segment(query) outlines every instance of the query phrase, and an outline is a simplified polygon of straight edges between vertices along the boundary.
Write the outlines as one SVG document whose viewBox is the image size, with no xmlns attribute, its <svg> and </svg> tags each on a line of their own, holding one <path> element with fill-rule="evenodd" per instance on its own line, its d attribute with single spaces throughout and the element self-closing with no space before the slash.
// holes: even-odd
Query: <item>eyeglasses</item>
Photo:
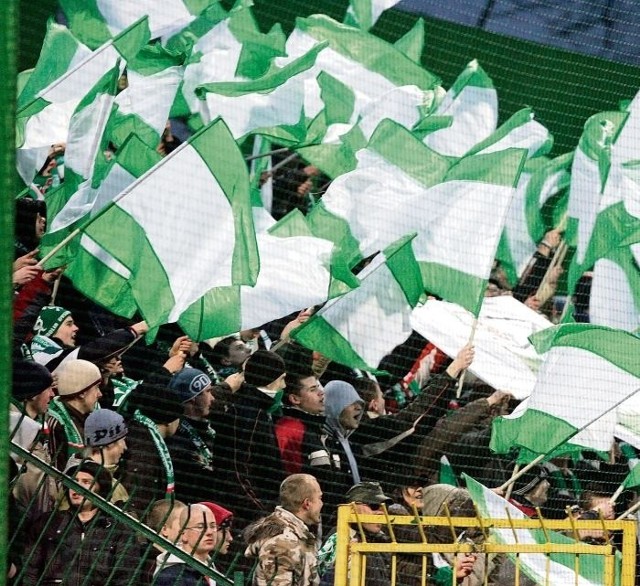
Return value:
<svg viewBox="0 0 640 586">
<path fill-rule="evenodd" d="M 207 528 L 216 531 L 218 528 L 217 524 L 213 522 L 207 525 L 203 523 L 198 524 L 191 527 L 186 527 L 183 529 L 188 530 L 196 530 L 201 532 L 206 531 Z"/>
</svg>

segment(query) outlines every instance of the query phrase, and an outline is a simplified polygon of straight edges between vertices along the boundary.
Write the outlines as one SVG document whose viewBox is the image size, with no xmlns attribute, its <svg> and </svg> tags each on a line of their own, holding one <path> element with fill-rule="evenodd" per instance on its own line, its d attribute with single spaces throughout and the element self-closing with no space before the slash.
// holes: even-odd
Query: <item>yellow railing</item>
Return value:
<svg viewBox="0 0 640 586">
<path fill-rule="evenodd" d="M 385 517 L 378 515 L 358 515 L 353 505 L 341 505 L 338 512 L 335 572 L 335 586 L 365 586 L 367 573 L 367 555 L 382 553 L 389 554 L 390 586 L 400 586 L 396 570 L 399 556 L 408 554 L 421 556 L 421 570 L 416 578 L 424 586 L 428 584 L 428 575 L 433 569 L 432 554 L 450 554 L 454 556 L 469 553 L 486 556 L 485 560 L 495 560 L 496 556 L 509 555 L 514 566 L 514 586 L 518 586 L 527 563 L 521 554 L 537 554 L 544 557 L 546 575 L 541 583 L 555 586 L 552 564 L 559 554 L 563 555 L 563 572 L 572 572 L 575 586 L 585 582 L 581 582 L 581 555 L 598 560 L 597 567 L 601 567 L 600 575 L 593 575 L 593 567 L 588 577 L 589 583 L 604 586 L 634 586 L 636 557 L 637 531 L 635 519 L 622 520 L 524 519 L 467 517 L 463 518 L 408 516 L 395 516 L 384 511 Z M 449 526 L 452 543 L 436 543 L 427 539 L 428 527 Z M 368 541 L 364 524 L 382 524 L 390 541 L 381 543 Z M 416 541 L 411 543 L 396 541 L 394 528 L 408 525 L 417 527 Z M 602 531 L 605 537 L 604 545 L 592 545 L 578 540 L 578 531 Z M 535 543 L 521 541 L 522 531 L 533 531 L 539 536 Z M 461 532 L 474 528 L 480 539 L 460 540 Z M 553 537 L 559 532 L 576 540 L 565 543 L 554 542 Z M 609 543 L 614 533 L 619 547 Z M 511 538 L 504 539 L 505 529 Z M 563 582 L 562 586 L 571 586 L 571 582 Z M 571 563 L 567 563 L 567 554 L 571 557 Z M 496 538 L 501 532 L 503 538 Z M 451 583 L 456 584 L 454 576 Z"/>
</svg>

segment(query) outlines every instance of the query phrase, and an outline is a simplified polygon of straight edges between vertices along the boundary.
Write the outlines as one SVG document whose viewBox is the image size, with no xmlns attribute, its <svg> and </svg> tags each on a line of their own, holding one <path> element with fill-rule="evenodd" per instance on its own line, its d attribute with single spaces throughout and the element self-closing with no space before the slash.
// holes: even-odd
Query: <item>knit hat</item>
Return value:
<svg viewBox="0 0 640 586">
<path fill-rule="evenodd" d="M 65 474 L 72 477 L 79 472 L 84 472 L 91 475 L 98 486 L 96 493 L 103 498 L 107 498 L 111 492 L 112 486 L 112 475 L 105 467 L 90 459 L 79 460 L 71 458 L 64 471 Z"/>
<path fill-rule="evenodd" d="M 78 395 L 88 390 L 102 380 L 101 374 L 97 366 L 85 360 L 79 359 L 74 359 L 63 363 L 56 371 L 58 378 L 57 388 L 59 397 L 63 400 L 74 398 Z"/>
<path fill-rule="evenodd" d="M 198 369 L 192 368 L 184 368 L 173 376 L 169 384 L 169 388 L 177 394 L 181 403 L 187 403 L 199 395 L 212 384 L 211 380 L 205 373 Z"/>
<path fill-rule="evenodd" d="M 25 361 L 13 362 L 13 373 L 12 392 L 13 398 L 19 401 L 23 401 L 34 398 L 48 388 L 52 386 L 53 382 L 52 376 L 46 367 L 35 362 Z"/>
<path fill-rule="evenodd" d="M 220 528 L 228 527 L 233 520 L 233 513 L 225 508 L 219 505 L 212 502 L 201 502 L 197 504 L 207 507 L 213 514 L 217 525 Z"/>
<path fill-rule="evenodd" d="M 91 343 L 82 346 L 82 358 L 98 365 L 106 363 L 112 358 L 121 354 L 127 350 L 135 342 L 136 338 L 129 329 L 114 330 L 109 335 L 91 341 Z"/>
<path fill-rule="evenodd" d="M 126 436 L 128 432 L 127 426 L 122 416 L 116 412 L 108 409 L 99 409 L 94 411 L 87 417 L 84 427 L 84 439 L 86 447 L 104 447 L 113 443 Z"/>
<path fill-rule="evenodd" d="M 57 331 L 64 320 L 71 315 L 71 312 L 59 306 L 44 306 L 41 310 L 34 326 L 33 330 L 36 334 L 44 336 L 53 336 Z"/>
<path fill-rule="evenodd" d="M 361 482 L 350 488 L 346 495 L 348 502 L 359 502 L 371 505 L 374 504 L 390 504 L 393 502 L 391 498 L 385 495 L 379 482 Z"/>
<path fill-rule="evenodd" d="M 158 384 L 143 383 L 130 395 L 129 404 L 133 410 L 139 410 L 144 416 L 149 417 L 155 424 L 166 424 L 176 420 L 182 415 L 183 410 L 180 398 L 175 390 L 166 387 Z"/>
<path fill-rule="evenodd" d="M 248 358 L 244 367 L 244 378 L 246 383 L 258 387 L 263 387 L 267 386 L 275 381 L 286 372 L 284 360 L 277 354 L 273 352 L 265 350 L 258 350 Z"/>
</svg>

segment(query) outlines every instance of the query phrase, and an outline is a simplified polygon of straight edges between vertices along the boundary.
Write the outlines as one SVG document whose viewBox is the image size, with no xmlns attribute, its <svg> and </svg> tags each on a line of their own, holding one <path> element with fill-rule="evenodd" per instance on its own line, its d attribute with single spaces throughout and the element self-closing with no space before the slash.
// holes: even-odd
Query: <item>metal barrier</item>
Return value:
<svg viewBox="0 0 640 586">
<path fill-rule="evenodd" d="M 469 552 L 485 557 L 485 562 L 495 561 L 497 556 L 509 556 L 514 566 L 514 586 L 520 585 L 527 554 L 536 554 L 545 558 L 546 574 L 543 583 L 556 586 L 561 583 L 553 580 L 552 562 L 561 563 L 566 571 L 574 574 L 573 581 L 563 581 L 562 586 L 573 584 L 597 584 L 603 586 L 633 586 L 635 582 L 637 532 L 636 519 L 618 520 L 577 520 L 570 518 L 561 520 L 464 517 L 422 517 L 416 512 L 415 516 L 397 516 L 388 513 L 384 507 L 384 519 L 379 515 L 359 515 L 352 504 L 339 506 L 338 514 L 334 585 L 339 586 L 364 586 L 367 582 L 367 556 L 381 553 L 390 555 L 390 586 L 403 586 L 397 574 L 398 561 L 405 555 L 419 556 L 421 568 L 412 584 L 427 585 L 434 566 L 432 559 L 433 554 L 457 556 Z M 390 542 L 368 542 L 364 524 L 383 524 Z M 447 526 L 451 533 L 451 543 L 428 542 L 427 527 Z M 414 542 L 397 542 L 394 529 L 406 525 L 416 526 L 419 539 Z M 602 545 L 592 545 L 579 540 L 578 531 L 603 531 L 606 543 Z M 593 575 L 593 565 L 587 582 L 581 579 L 581 569 L 587 566 L 585 559 L 592 559 L 597 555 L 602 571 L 600 575 Z M 518 542 L 518 530 L 537 531 L 545 537 L 540 544 Z M 496 530 L 508 530 L 513 536 L 514 543 L 500 543 L 496 538 Z M 608 541 L 614 531 L 621 535 L 620 550 Z M 472 541 L 460 539 L 470 529 L 476 531 L 480 539 Z M 562 543 L 552 540 L 558 531 L 573 538 Z M 453 573 L 451 580 L 453 586 L 458 583 Z M 483 583 L 488 584 L 488 572 Z"/>
<path fill-rule="evenodd" d="M 188 566 L 196 570 L 202 575 L 212 579 L 219 586 L 241 586 L 245 583 L 243 574 L 239 572 L 234 574 L 233 580 L 223 575 L 214 569 L 202 563 L 174 544 L 162 537 L 152 529 L 139 520 L 90 490 L 79 484 L 72 478 L 64 474 L 13 442 L 10 445 L 12 451 L 25 461 L 38 468 L 64 486 L 72 489 L 91 502 L 105 514 L 132 530 L 136 535 L 144 537 L 149 543 L 149 550 L 152 543 L 161 547 L 170 554 L 178 558 Z M 146 552 L 136 568 L 130 568 L 131 576 L 130 585 L 139 584 L 141 566 L 149 552 Z M 16 583 L 20 583 L 22 573 L 15 578 Z M 29 552 L 26 555 L 28 564 Z"/>
</svg>

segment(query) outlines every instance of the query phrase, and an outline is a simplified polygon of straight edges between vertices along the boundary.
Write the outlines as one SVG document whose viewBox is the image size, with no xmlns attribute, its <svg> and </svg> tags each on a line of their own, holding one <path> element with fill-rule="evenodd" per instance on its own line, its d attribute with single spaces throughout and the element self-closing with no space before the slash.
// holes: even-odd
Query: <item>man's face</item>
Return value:
<svg viewBox="0 0 640 586">
<path fill-rule="evenodd" d="M 380 504 L 355 503 L 355 507 L 357 513 L 361 515 L 385 515 Z M 363 523 L 362 526 L 368 532 L 373 534 L 378 533 L 382 530 L 382 524 Z"/>
<path fill-rule="evenodd" d="M 325 396 L 324 389 L 316 377 L 310 376 L 300 381 L 301 385 L 301 389 L 299 395 L 291 395 L 291 403 L 307 413 L 316 415 L 324 413 L 324 398 Z"/>
<path fill-rule="evenodd" d="M 238 367 L 242 366 L 251 353 L 250 348 L 241 340 L 236 340 L 231 344 L 229 348 L 227 360 L 229 364 Z"/>
<path fill-rule="evenodd" d="M 215 549 L 217 538 L 217 526 L 213 513 L 206 507 L 198 505 L 193 505 L 191 516 L 187 525 L 183 530 L 181 539 L 185 550 L 193 555 L 207 556 Z"/>
<path fill-rule="evenodd" d="M 217 527 L 216 540 L 215 550 L 221 555 L 227 555 L 230 545 L 233 540 L 231 525 L 226 522 L 222 525 Z"/>
<path fill-rule="evenodd" d="M 126 441 L 125 438 L 122 438 L 110 444 L 104 448 L 105 456 L 106 463 L 110 465 L 114 465 L 118 464 L 124 453 L 127 449 Z"/>
<path fill-rule="evenodd" d="M 377 384 L 377 388 L 376 397 L 371 403 L 371 410 L 380 415 L 386 415 L 386 407 L 384 397 L 380 388 Z"/>
<path fill-rule="evenodd" d="M 194 416 L 204 418 L 208 416 L 210 411 L 211 406 L 214 401 L 211 384 L 207 388 L 193 399 L 193 403 L 195 408 Z"/>
<path fill-rule="evenodd" d="M 71 347 L 75 347 L 76 343 L 76 336 L 79 329 L 75 324 L 72 316 L 67 316 L 54 334 L 54 336 L 60 340 L 64 346 Z"/>
<path fill-rule="evenodd" d="M 94 411 L 102 394 L 99 387 L 99 383 L 96 384 L 83 393 L 80 397 L 80 411 L 84 413 L 90 413 Z"/>
<path fill-rule="evenodd" d="M 354 430 L 358 428 L 363 410 L 361 402 L 355 402 L 344 408 L 339 417 L 339 422 L 345 430 Z"/>
<path fill-rule="evenodd" d="M 76 474 L 75 479 L 78 484 L 94 493 L 98 493 L 99 485 L 94 481 L 94 477 L 89 473 L 80 471 Z M 81 510 L 90 510 L 94 508 L 94 505 L 83 496 L 71 489 L 69 489 L 69 500 L 72 507 L 80 507 Z"/>
<path fill-rule="evenodd" d="M 182 527 L 181 526 L 180 519 L 181 509 L 176 507 L 171 513 L 168 519 L 161 529 L 160 533 L 165 538 L 173 543 L 177 541 L 180 535 Z"/>
<path fill-rule="evenodd" d="M 31 399 L 29 399 L 29 404 L 32 410 L 38 415 L 43 415 L 47 412 L 48 406 L 51 401 L 55 395 L 54 387 L 50 386 L 37 395 Z"/>
<path fill-rule="evenodd" d="M 320 486 L 315 479 L 313 482 L 313 494 L 311 498 L 307 499 L 308 505 L 307 515 L 308 517 L 308 524 L 313 525 L 319 524 L 321 519 L 321 511 L 323 506 L 322 493 Z"/>
</svg>

